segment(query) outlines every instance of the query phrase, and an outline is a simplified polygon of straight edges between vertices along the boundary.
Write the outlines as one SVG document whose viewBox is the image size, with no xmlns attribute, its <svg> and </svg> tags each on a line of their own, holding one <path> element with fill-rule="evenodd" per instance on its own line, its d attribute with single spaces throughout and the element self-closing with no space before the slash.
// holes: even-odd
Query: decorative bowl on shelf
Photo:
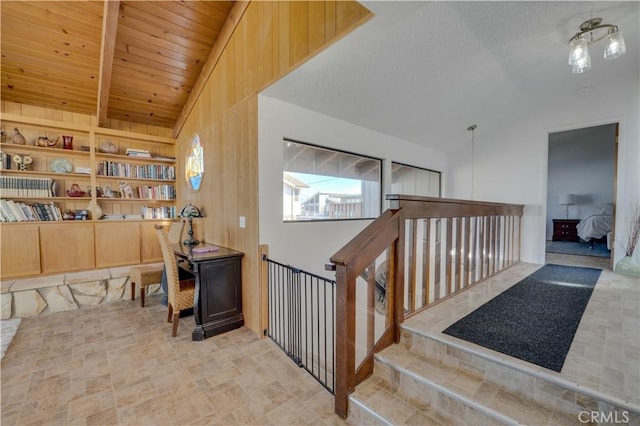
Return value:
<svg viewBox="0 0 640 426">
<path fill-rule="evenodd" d="M 83 197 L 86 193 L 82 190 L 78 184 L 73 184 L 70 189 L 66 191 L 67 195 L 70 197 Z"/>
<path fill-rule="evenodd" d="M 102 142 L 101 143 L 99 148 L 102 153 L 113 154 L 117 154 L 118 151 L 118 147 L 112 142 L 107 140 Z"/>
<path fill-rule="evenodd" d="M 57 173 L 71 173 L 73 169 L 73 164 L 69 160 L 62 158 L 57 158 L 52 160 L 49 166 L 50 171 Z"/>
</svg>

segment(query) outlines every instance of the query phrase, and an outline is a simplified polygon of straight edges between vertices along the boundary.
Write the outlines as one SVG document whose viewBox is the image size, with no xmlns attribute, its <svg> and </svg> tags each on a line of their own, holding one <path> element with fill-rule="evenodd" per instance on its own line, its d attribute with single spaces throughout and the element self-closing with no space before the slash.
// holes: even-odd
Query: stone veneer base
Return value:
<svg viewBox="0 0 640 426">
<path fill-rule="evenodd" d="M 129 284 L 129 273 L 131 266 L 121 267 L 31 278 L 1 281 L 0 306 L 0 319 L 31 317 L 64 311 L 79 309 L 85 306 L 98 305 L 130 297 Z M 147 287 L 147 294 L 152 294 L 161 291 L 159 283 Z M 136 298 L 140 297 L 140 288 L 136 285 Z"/>
</svg>

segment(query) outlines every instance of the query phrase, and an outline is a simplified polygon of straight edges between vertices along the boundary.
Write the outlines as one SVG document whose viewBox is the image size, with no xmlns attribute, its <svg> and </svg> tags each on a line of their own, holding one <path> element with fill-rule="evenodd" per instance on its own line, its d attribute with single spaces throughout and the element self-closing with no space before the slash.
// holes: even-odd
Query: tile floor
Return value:
<svg viewBox="0 0 640 426">
<path fill-rule="evenodd" d="M 150 296 L 147 307 L 141 308 L 137 302 L 123 301 L 35 318 L 25 318 L 1 363 L 1 425 L 65 425 L 69 424 L 122 425 L 308 424 L 331 425 L 344 423 L 333 411 L 333 397 L 305 371 L 297 366 L 274 344 L 243 328 L 199 342 L 192 342 L 193 317 L 181 318 L 178 337 L 171 338 L 171 325 L 166 322 L 166 308 L 159 304 L 159 296 Z"/>
<path fill-rule="evenodd" d="M 24 319 L 1 364 L 1 425 L 72 424 L 114 425 L 119 424 L 151 425 L 252 424 L 345 424 L 333 411 L 333 397 L 303 370 L 297 367 L 269 339 L 262 339 L 246 329 L 240 329 L 199 342 L 191 341 L 192 317 L 182 318 L 178 337 L 171 338 L 171 325 L 166 322 L 166 308 L 159 304 L 159 296 L 150 296 L 147 308 L 125 300 L 96 307 Z M 592 297 L 565 365 L 567 378 L 640 405 L 639 336 L 637 325 L 640 321 L 640 288 L 636 280 L 624 278 L 605 269 Z M 541 265 L 518 264 L 496 277 L 495 291 L 515 283 Z M 466 315 L 470 301 L 451 303 L 439 321 L 427 321 L 433 326 Z M 548 262 L 569 264 L 576 260 L 559 258 L 554 255 Z M 486 293 L 473 296 L 470 300 L 476 304 L 490 295 Z M 444 303 L 430 310 L 425 313 L 444 309 Z"/>
</svg>

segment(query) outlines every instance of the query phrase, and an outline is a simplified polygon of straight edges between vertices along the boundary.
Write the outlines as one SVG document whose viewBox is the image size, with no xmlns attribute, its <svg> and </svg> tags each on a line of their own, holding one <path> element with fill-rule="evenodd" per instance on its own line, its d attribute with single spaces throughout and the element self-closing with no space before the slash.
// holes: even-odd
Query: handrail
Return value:
<svg viewBox="0 0 640 426">
<path fill-rule="evenodd" d="M 400 326 L 406 317 L 455 294 L 520 261 L 520 231 L 523 205 L 391 194 L 386 197 L 390 202 L 389 208 L 330 258 L 336 274 L 336 357 L 335 412 L 345 419 L 348 413 L 348 397 L 357 384 L 373 373 L 373 354 L 400 340 Z M 375 271 L 383 268 L 384 278 L 386 311 L 376 314 L 374 309 L 375 289 L 381 286 Z M 356 312 L 367 319 L 360 319 L 365 328 L 366 342 L 359 349 L 364 354 L 360 364 L 356 366 L 356 342 L 363 338 L 356 335 Z M 366 302 L 356 298 L 358 293 L 356 282 L 364 277 L 366 282 Z M 374 337 L 375 322 L 382 317 L 385 321 L 384 330 Z M 379 259 L 386 254 L 386 264 Z"/>
</svg>

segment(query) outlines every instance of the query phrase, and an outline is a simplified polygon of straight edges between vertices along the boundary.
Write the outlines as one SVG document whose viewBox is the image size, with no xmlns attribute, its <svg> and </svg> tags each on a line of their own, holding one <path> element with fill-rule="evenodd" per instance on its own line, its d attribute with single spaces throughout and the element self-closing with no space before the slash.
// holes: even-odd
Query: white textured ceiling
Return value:
<svg viewBox="0 0 640 426">
<path fill-rule="evenodd" d="M 555 102 L 567 102 L 607 88 L 607 82 L 639 77 L 639 2 L 497 2 L 459 2 L 363 1 L 376 17 L 284 78 L 265 90 L 265 94 L 330 116 L 432 148 L 449 151 L 469 140 L 469 124 L 478 124 L 478 131 L 488 132 Z M 582 22 L 593 17 L 602 17 L 604 22 L 618 25 L 626 38 L 627 54 L 615 60 L 603 61 L 604 41 L 591 46 L 592 70 L 576 76 L 567 63 L 568 52 L 567 43 Z"/>
</svg>

